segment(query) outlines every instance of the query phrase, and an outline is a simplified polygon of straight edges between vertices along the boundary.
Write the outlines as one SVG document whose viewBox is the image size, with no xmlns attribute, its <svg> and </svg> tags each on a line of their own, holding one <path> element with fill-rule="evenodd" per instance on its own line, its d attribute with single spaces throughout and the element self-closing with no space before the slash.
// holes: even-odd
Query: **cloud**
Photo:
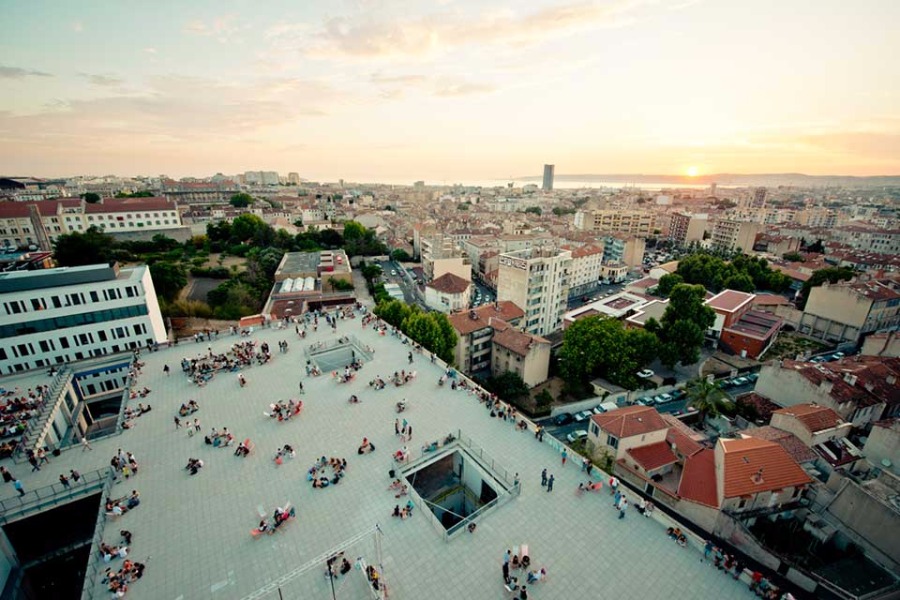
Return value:
<svg viewBox="0 0 900 600">
<path fill-rule="evenodd" d="M 15 67 L 4 66 L 0 65 L 0 79 L 22 79 L 30 76 L 41 77 L 52 77 L 51 73 L 30 69 L 26 69 Z"/>
<path fill-rule="evenodd" d="M 370 77 L 370 81 L 375 84 L 382 85 L 415 84 L 420 84 L 428 79 L 423 75 L 386 75 L 379 73 L 373 73 Z"/>
<path fill-rule="evenodd" d="M 153 47 L 148 47 L 143 50 L 145 53 L 154 55 L 157 54 L 157 49 Z"/>
<path fill-rule="evenodd" d="M 310 56 L 320 58 L 349 58 L 364 59 L 397 57 L 426 58 L 444 50 L 462 46 L 480 44 L 503 44 L 528 45 L 577 31 L 622 25 L 630 21 L 629 14 L 648 0 L 614 0 L 604 3 L 585 1 L 543 8 L 522 15 L 508 10 L 481 13 L 477 15 L 463 15 L 457 12 L 444 12 L 410 18 L 388 21 L 366 14 L 354 17 L 337 17 L 329 19 L 315 35 L 303 34 L 304 52 Z M 279 32 L 270 32 L 270 37 L 292 36 L 295 32 L 287 29 Z"/>
<path fill-rule="evenodd" d="M 79 76 L 87 80 L 92 85 L 107 87 L 115 87 L 123 84 L 124 80 L 116 77 L 98 74 L 78 73 Z"/>
<path fill-rule="evenodd" d="M 77 33 L 81 33 L 84 29 L 84 24 L 80 21 L 76 21 L 71 24 L 71 26 L 72 30 Z"/>
<path fill-rule="evenodd" d="M 461 82 L 447 83 L 440 84 L 433 90 L 433 95 L 441 97 L 454 97 L 477 94 L 491 93 L 497 90 L 495 86 L 488 84 Z"/>
<path fill-rule="evenodd" d="M 233 40 L 235 35 L 244 28 L 236 24 L 237 19 L 237 15 L 233 14 L 228 14 L 214 19 L 208 23 L 201 20 L 194 20 L 187 23 L 181 30 L 187 34 L 206 37 L 213 37 L 223 44 Z"/>
<path fill-rule="evenodd" d="M 412 74 L 390 75 L 377 72 L 370 75 L 370 82 L 376 85 L 379 91 L 379 96 L 384 99 L 391 100 L 402 98 L 408 91 L 423 91 L 433 96 L 440 97 L 453 97 L 496 92 L 498 87 L 491 84 L 479 82 L 472 82 L 451 77 L 430 77 L 420 74 Z"/>
</svg>

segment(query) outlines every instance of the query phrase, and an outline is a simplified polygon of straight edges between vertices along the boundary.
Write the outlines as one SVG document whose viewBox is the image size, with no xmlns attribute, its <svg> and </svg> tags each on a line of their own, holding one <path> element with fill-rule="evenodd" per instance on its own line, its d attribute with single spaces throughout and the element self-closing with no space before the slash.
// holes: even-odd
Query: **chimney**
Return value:
<svg viewBox="0 0 900 600">
<path fill-rule="evenodd" d="M 846 373 L 844 377 L 845 382 L 854 387 L 856 383 L 858 378 L 855 374 Z"/>
<path fill-rule="evenodd" d="M 764 480 L 763 479 L 763 468 L 760 468 L 751 478 L 754 483 L 758 484 L 762 484 Z"/>
</svg>

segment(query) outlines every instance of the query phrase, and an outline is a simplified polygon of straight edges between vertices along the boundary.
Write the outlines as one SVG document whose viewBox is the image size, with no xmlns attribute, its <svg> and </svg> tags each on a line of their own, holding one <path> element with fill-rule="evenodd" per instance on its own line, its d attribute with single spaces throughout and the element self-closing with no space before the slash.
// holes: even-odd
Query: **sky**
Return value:
<svg viewBox="0 0 900 600">
<path fill-rule="evenodd" d="M 802 172 L 807 174 L 900 175 L 900 45 L 900 3 L 895 0 L 573 0 L 466 0 L 190 1 L 95 0 L 84 2 L 0 0 L 0 162 L 0 174 L 47 177 L 86 174 L 197 176 L 258 170 L 293 171 L 310 180 L 393 181 L 462 181 L 540 175 L 543 163 L 555 163 L 557 174 L 620 173 L 673 174 Z"/>
</svg>

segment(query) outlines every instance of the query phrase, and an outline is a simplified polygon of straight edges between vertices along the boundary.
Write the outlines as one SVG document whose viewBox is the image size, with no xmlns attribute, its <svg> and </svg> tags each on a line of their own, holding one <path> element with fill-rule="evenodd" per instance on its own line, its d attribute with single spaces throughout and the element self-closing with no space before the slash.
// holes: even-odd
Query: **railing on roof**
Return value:
<svg viewBox="0 0 900 600">
<path fill-rule="evenodd" d="M 102 540 L 105 525 L 108 518 L 103 506 L 104 499 L 110 496 L 110 492 L 115 478 L 115 471 L 109 467 L 102 485 L 101 502 L 98 512 L 94 533 L 91 542 L 91 546 L 82 589 L 81 600 L 93 600 L 98 586 L 98 578 L 102 573 L 102 567 L 99 562 L 100 558 L 99 551 Z M 106 595 L 105 590 L 102 596 Z"/>
<path fill-rule="evenodd" d="M 61 483 L 57 483 L 35 489 L 24 494 L 0 500 L 0 522 L 7 523 L 32 513 L 40 511 L 50 506 L 56 506 L 67 503 L 73 499 L 93 493 L 103 487 L 109 474 L 109 467 L 86 473 L 81 475 L 78 482 L 71 481 L 67 487 Z"/>
<path fill-rule="evenodd" d="M 29 420 L 13 455 L 14 462 L 21 462 L 20 458 L 25 452 L 26 446 L 34 451 L 41 447 L 52 425 L 52 416 L 62 402 L 67 388 L 71 380 L 72 373 L 68 365 L 64 365 L 57 372 L 45 396 L 38 416 Z"/>
</svg>

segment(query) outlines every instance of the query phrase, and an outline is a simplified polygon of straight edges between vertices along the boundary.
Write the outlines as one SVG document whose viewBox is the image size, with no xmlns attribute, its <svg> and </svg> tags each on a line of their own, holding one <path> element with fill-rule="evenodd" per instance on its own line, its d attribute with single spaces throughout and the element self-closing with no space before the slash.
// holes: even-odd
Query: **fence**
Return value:
<svg viewBox="0 0 900 600">
<path fill-rule="evenodd" d="M 65 392 L 71 378 L 71 369 L 65 364 L 57 373 L 49 388 L 39 415 L 35 418 L 29 420 L 20 442 L 17 446 L 13 456 L 15 462 L 21 462 L 17 460 L 24 454 L 26 445 L 35 450 L 41 446 L 52 425 L 52 417 L 65 396 Z"/>
<path fill-rule="evenodd" d="M 108 469 L 101 469 L 82 474 L 78 482 L 72 482 L 67 486 L 60 483 L 53 484 L 29 491 L 22 495 L 0 500 L 0 521 L 7 523 L 14 519 L 41 510 L 48 506 L 60 505 L 76 497 L 87 495 L 103 487 Z"/>
<path fill-rule="evenodd" d="M 101 504 L 97 517 L 86 569 L 82 591 L 82 600 L 93 600 L 97 588 L 98 578 L 103 572 L 103 567 L 99 563 L 99 551 L 107 516 L 102 504 L 105 498 L 108 498 L 115 478 L 115 471 L 111 468 L 106 470 L 102 487 Z M 100 597 L 107 596 L 105 590 Z"/>
</svg>

